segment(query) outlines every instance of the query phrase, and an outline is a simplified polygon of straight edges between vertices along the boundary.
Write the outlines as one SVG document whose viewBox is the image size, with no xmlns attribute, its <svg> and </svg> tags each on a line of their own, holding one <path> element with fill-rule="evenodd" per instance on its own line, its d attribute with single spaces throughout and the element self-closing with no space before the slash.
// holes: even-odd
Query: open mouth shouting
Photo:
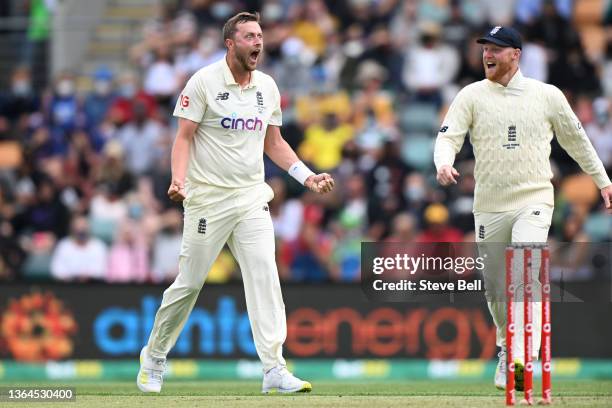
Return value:
<svg viewBox="0 0 612 408">
<path fill-rule="evenodd" d="M 485 67 L 487 71 L 494 70 L 497 65 L 495 62 L 489 61 L 490 62 L 485 62 Z"/>
<path fill-rule="evenodd" d="M 258 61 L 259 56 L 262 50 L 258 49 L 253 51 L 249 54 L 249 58 L 248 59 L 251 64 L 256 64 Z"/>
</svg>

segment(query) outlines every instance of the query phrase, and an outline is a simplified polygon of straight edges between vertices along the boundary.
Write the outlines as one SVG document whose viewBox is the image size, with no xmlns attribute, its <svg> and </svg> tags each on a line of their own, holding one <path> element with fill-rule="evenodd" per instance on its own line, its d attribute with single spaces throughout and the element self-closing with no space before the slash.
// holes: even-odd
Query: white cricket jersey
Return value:
<svg viewBox="0 0 612 408">
<path fill-rule="evenodd" d="M 558 88 L 523 76 L 519 69 L 506 87 L 486 79 L 470 84 L 461 90 L 451 105 L 437 137 L 434 155 L 434 161 L 437 169 L 444 165 L 453 165 L 455 157 L 463 145 L 465 135 L 469 131 L 475 157 L 474 177 L 476 181 L 474 211 L 491 212 L 513 211 L 535 203 L 554 205 L 553 187 L 551 183 L 552 174 L 549 158 L 551 150 L 550 142 L 555 134 L 560 144 L 595 182 L 599 189 L 611 184 L 604 168 L 580 123 L 563 94 Z"/>
<path fill-rule="evenodd" d="M 264 139 L 268 125 L 282 126 L 282 115 L 280 105 L 280 94 L 275 82 L 270 76 L 259 71 L 252 71 L 250 84 L 243 88 L 235 81 L 224 57 L 219 61 L 199 70 L 190 78 L 176 103 L 174 116 L 190 120 L 199 124 L 191 146 L 186 183 L 188 191 L 190 186 L 203 184 L 228 188 L 247 187 L 264 182 L 264 166 L 263 161 Z"/>
</svg>

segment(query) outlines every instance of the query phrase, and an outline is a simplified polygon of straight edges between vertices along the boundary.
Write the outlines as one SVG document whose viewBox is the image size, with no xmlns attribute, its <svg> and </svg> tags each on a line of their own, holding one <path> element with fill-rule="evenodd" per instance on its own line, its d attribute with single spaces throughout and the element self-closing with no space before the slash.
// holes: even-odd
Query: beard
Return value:
<svg viewBox="0 0 612 408">
<path fill-rule="evenodd" d="M 256 69 L 259 58 L 253 63 L 250 58 L 252 51 L 253 50 L 243 50 L 245 51 L 240 51 L 236 52 L 236 58 L 242 68 L 246 71 L 250 72 L 255 70 Z"/>
<path fill-rule="evenodd" d="M 508 62 L 502 62 L 498 60 L 494 68 L 487 68 L 487 64 L 483 62 L 484 69 L 486 78 L 490 80 L 495 82 L 503 77 L 512 69 L 512 64 Z"/>
</svg>

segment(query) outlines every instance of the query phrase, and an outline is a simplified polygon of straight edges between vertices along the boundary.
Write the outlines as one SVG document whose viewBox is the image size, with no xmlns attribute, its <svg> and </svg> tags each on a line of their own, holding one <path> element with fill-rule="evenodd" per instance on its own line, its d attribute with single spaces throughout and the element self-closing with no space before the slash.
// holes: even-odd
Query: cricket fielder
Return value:
<svg viewBox="0 0 612 408">
<path fill-rule="evenodd" d="M 460 151 L 468 130 L 475 155 L 475 173 L 474 214 L 477 240 L 480 249 L 487 244 L 497 245 L 496 256 L 487 257 L 484 274 L 488 305 L 497 329 L 496 343 L 501 349 L 494 382 L 499 389 L 505 388 L 506 367 L 505 340 L 506 313 L 503 295 L 505 289 L 503 247 L 509 243 L 546 243 L 553 212 L 554 194 L 551 182 L 552 174 L 549 159 L 553 134 L 560 144 L 593 180 L 601 192 L 606 208 L 611 209 L 612 183 L 578 119 L 561 91 L 555 87 L 523 76 L 519 69 L 522 41 L 518 32 L 511 28 L 497 26 L 476 42 L 483 44 L 483 61 L 486 79 L 468 85 L 459 92 L 450 107 L 437 136 L 434 154 L 438 182 L 444 186 L 455 184 L 459 174 L 453 166 L 456 154 Z M 523 382 L 522 374 L 524 355 L 522 333 L 517 331 L 513 347 L 514 356 L 519 359 L 515 372 L 517 390 L 522 390 Z M 533 358 L 537 359 L 540 346 L 541 302 L 534 302 Z M 518 301 L 515 305 L 516 327 L 524 327 Z M 537 268 L 532 268 L 532 281 L 535 285 L 535 293 L 540 293 Z M 533 258 L 534 265 L 539 265 L 539 251 Z M 515 257 L 517 262 L 522 262 L 522 257 Z M 522 286 L 516 292 L 522 293 Z"/>
<path fill-rule="evenodd" d="M 184 228 L 178 275 L 172 285 L 165 290 L 148 342 L 141 352 L 141 364 L 137 379 L 138 388 L 144 392 L 161 392 L 167 354 L 174 345 L 195 303 L 209 270 L 225 243 L 229 245 L 241 268 L 249 317 L 256 349 L 264 370 L 262 392 L 309 392 L 312 385 L 292 375 L 286 368 L 281 349 L 286 337 L 286 317 L 275 259 L 273 226 L 267 204 L 273 197 L 272 189 L 264 182 L 263 152 L 297 180 L 316 193 L 327 193 L 335 186 L 332 177 L 325 173 L 316 175 L 303 164 L 282 137 L 280 131 L 281 122 L 280 93 L 273 78 L 255 69 L 263 49 L 263 37 L 258 14 L 239 13 L 224 23 L 223 34 L 227 53 L 225 58 L 196 72 L 187 83 L 176 104 L 174 115 L 178 117 L 178 130 L 171 154 L 172 181 L 167 194 L 172 200 L 184 202 Z"/>
</svg>

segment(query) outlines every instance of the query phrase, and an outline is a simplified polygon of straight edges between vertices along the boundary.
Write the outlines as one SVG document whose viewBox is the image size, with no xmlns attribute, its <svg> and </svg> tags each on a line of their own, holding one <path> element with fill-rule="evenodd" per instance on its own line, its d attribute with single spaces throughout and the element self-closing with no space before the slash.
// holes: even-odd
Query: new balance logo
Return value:
<svg viewBox="0 0 612 408">
<path fill-rule="evenodd" d="M 439 131 L 440 133 L 444 133 L 448 130 L 448 126 L 444 126 L 442 127 L 441 127 Z"/>
<path fill-rule="evenodd" d="M 266 205 L 263 206 L 263 211 L 269 212 L 269 207 Z"/>
<path fill-rule="evenodd" d="M 220 101 L 218 100 L 222 100 L 224 101 L 229 99 L 229 92 L 219 92 L 215 100 Z"/>
<path fill-rule="evenodd" d="M 207 226 L 207 220 L 204 218 L 200 218 L 198 225 L 198 233 L 203 234 L 207 233 L 206 232 Z"/>
<path fill-rule="evenodd" d="M 508 141 L 511 142 L 515 142 L 516 140 L 517 135 L 516 130 L 516 126 L 512 125 L 508 127 Z"/>
<path fill-rule="evenodd" d="M 484 240 L 485 238 L 485 229 L 484 225 L 480 225 L 479 228 L 478 234 L 479 238 L 480 239 Z"/>
<path fill-rule="evenodd" d="M 533 210 L 532 215 L 538 216 L 540 215 L 540 211 L 538 210 L 534 211 Z"/>
</svg>

